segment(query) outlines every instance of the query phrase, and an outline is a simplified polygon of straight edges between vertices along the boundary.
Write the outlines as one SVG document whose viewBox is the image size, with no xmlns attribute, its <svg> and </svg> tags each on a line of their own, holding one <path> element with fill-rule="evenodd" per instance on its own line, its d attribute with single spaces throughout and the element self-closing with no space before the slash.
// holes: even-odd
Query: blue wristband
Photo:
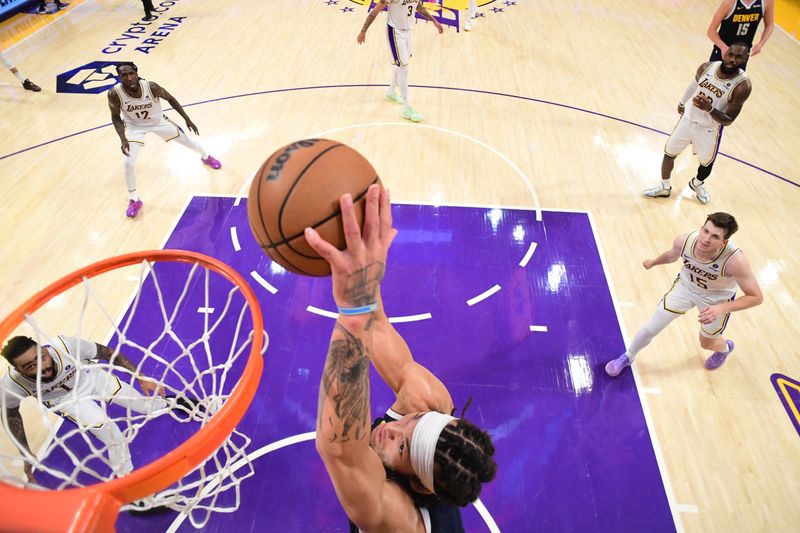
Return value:
<svg viewBox="0 0 800 533">
<path fill-rule="evenodd" d="M 377 311 L 378 307 L 378 303 L 373 303 L 368 305 L 352 308 L 348 308 L 338 307 L 339 314 L 346 316 L 353 316 L 357 315 L 368 314 Z"/>
</svg>

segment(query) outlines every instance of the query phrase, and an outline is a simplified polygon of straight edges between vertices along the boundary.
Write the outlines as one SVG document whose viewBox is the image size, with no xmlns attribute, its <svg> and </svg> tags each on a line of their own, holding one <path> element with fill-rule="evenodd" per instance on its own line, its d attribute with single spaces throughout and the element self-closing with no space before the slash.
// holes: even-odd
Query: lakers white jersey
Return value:
<svg viewBox="0 0 800 533">
<path fill-rule="evenodd" d="M 126 123 L 138 125 L 147 125 L 154 126 L 160 123 L 163 115 L 163 111 L 159 99 L 153 96 L 151 91 L 149 82 L 139 79 L 142 97 L 138 98 L 134 98 L 127 94 L 123 88 L 121 83 L 117 83 L 114 88 L 120 98 L 122 116 Z"/>
<path fill-rule="evenodd" d="M 414 21 L 415 13 L 419 0 L 389 0 L 387 11 L 387 21 L 388 25 L 396 29 L 406 30 L 410 30 Z"/>
<path fill-rule="evenodd" d="M 51 346 L 42 346 L 42 350 L 48 350 L 54 362 L 56 371 L 53 379 L 49 381 L 41 380 L 41 400 L 46 403 L 56 403 L 71 391 L 78 385 L 78 372 L 87 373 L 95 370 L 94 365 L 82 365 L 83 361 L 87 361 L 96 358 L 96 347 L 95 343 L 72 337 L 68 337 L 59 335 L 55 344 Z M 18 407 L 22 398 L 27 396 L 38 397 L 36 378 L 32 380 L 24 376 L 11 367 L 6 375 L 2 379 L 2 393 L 5 398 L 4 406 L 11 409 Z M 87 381 L 85 374 L 80 381 Z"/>
<path fill-rule="evenodd" d="M 735 87 L 749 78 L 742 69 L 737 76 L 729 79 L 721 79 L 716 76 L 717 70 L 723 62 L 717 61 L 711 63 L 700 77 L 692 98 L 701 92 L 712 99 L 712 108 L 723 112 L 727 109 L 731 94 Z M 691 99 L 685 105 L 684 117 L 689 120 L 705 127 L 716 128 L 720 124 L 711 118 L 710 113 L 701 110 L 693 105 Z"/>
<path fill-rule="evenodd" d="M 729 241 L 716 257 L 707 262 L 699 261 L 694 252 L 700 232 L 696 231 L 688 235 L 682 248 L 681 257 L 684 265 L 679 274 L 680 282 L 692 292 L 723 301 L 735 296 L 738 286 L 733 277 L 726 275 L 725 267 L 732 256 L 740 250 Z"/>
</svg>

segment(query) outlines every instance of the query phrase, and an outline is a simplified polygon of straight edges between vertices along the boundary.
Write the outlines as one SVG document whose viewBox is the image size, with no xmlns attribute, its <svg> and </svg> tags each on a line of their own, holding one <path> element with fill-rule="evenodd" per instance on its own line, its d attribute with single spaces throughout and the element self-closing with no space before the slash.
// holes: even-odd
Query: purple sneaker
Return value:
<svg viewBox="0 0 800 533">
<path fill-rule="evenodd" d="M 201 161 L 206 165 L 214 169 L 220 169 L 221 167 L 221 163 L 212 156 L 210 155 L 209 155 L 205 158 L 201 158 Z"/>
<path fill-rule="evenodd" d="M 605 366 L 605 370 L 608 375 L 612 377 L 618 376 L 624 368 L 631 365 L 631 363 L 628 358 L 627 353 L 624 353 L 617 358 L 609 362 Z"/>
<path fill-rule="evenodd" d="M 126 216 L 130 218 L 136 217 L 143 206 L 143 202 L 140 199 L 136 201 L 130 199 L 126 212 Z"/>
<path fill-rule="evenodd" d="M 705 368 L 709 370 L 713 370 L 717 369 L 722 366 L 725 362 L 727 358 L 734 349 L 736 344 L 731 340 L 725 340 L 728 347 L 728 352 L 723 353 L 721 352 L 716 352 L 712 353 L 710 357 L 705 361 Z"/>
</svg>

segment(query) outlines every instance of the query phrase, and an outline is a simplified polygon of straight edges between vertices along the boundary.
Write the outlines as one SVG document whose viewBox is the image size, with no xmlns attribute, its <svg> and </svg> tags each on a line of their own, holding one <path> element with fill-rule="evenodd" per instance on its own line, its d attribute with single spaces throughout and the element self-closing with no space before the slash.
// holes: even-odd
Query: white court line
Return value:
<svg viewBox="0 0 800 533">
<path fill-rule="evenodd" d="M 683 504 L 676 504 L 675 507 L 678 513 L 699 513 L 699 509 L 697 505 Z"/>
<path fill-rule="evenodd" d="M 338 317 L 338 313 L 336 313 L 315 307 L 310 305 L 305 309 L 309 312 L 322 316 L 335 319 Z"/>
<path fill-rule="evenodd" d="M 467 306 L 472 306 L 489 297 L 497 292 L 501 290 L 501 286 L 496 284 L 491 288 L 467 301 Z"/>
<path fill-rule="evenodd" d="M 547 326 L 543 326 L 531 325 L 528 329 L 532 332 L 547 332 Z"/>
<path fill-rule="evenodd" d="M 237 231 L 237 227 L 235 226 L 231 226 L 230 231 L 231 238 L 234 249 L 237 252 L 241 250 L 241 248 L 238 237 Z"/>
<path fill-rule="evenodd" d="M 251 271 L 250 275 L 254 279 L 263 287 L 268 290 L 272 294 L 278 293 L 278 289 L 273 286 L 266 281 L 257 271 Z"/>
<path fill-rule="evenodd" d="M 643 387 L 639 390 L 644 394 L 649 394 L 658 395 L 662 394 L 662 390 L 661 388 L 649 387 Z"/>
<path fill-rule="evenodd" d="M 198 313 L 211 314 L 215 313 L 215 308 L 211 307 L 199 307 L 197 310 Z"/>
<path fill-rule="evenodd" d="M 248 462 L 252 462 L 267 454 L 289 446 L 315 439 L 315 432 L 307 432 L 282 439 L 262 447 L 247 455 L 247 461 L 242 459 L 234 463 L 229 470 L 230 474 L 234 473 Z M 479 499 L 472 503 L 492 533 L 500 533 L 500 530 L 482 502 Z M 188 515 L 184 513 L 179 513 L 170 526 L 165 533 L 174 533 L 186 519 Z M 202 496 L 205 497 L 213 491 L 219 483 L 219 478 L 216 478 L 203 489 Z"/>
<path fill-rule="evenodd" d="M 324 137 L 331 133 L 352 129 L 368 127 L 396 126 L 403 127 L 412 127 L 428 129 L 451 134 L 455 136 L 468 140 L 488 150 L 504 161 L 514 170 L 524 183 L 534 202 L 537 222 L 541 222 L 542 218 L 541 213 L 541 206 L 537 195 L 530 181 L 524 172 L 508 157 L 490 145 L 463 133 L 445 128 L 424 124 L 420 124 L 396 122 L 375 122 L 371 123 L 364 123 L 340 127 L 327 130 L 317 133 L 311 136 L 313 138 Z"/>
<path fill-rule="evenodd" d="M 491 533 L 500 533 L 500 530 L 496 523 L 482 501 L 478 498 L 473 504 L 480 515 L 483 518 Z"/>
<path fill-rule="evenodd" d="M 651 414 L 645 396 L 640 387 L 641 380 L 638 375 L 637 368 L 635 364 L 631 368 L 635 380 L 637 391 L 655 456 L 676 530 L 676 533 L 683 533 L 684 529 L 666 466 L 666 461 L 662 453 L 656 434 Z M 605 257 L 594 220 L 591 211 L 586 211 L 591 225 L 593 237 L 595 240 L 606 280 L 611 295 L 614 308 L 626 347 L 629 344 L 623 318 L 619 308 L 615 291 L 606 263 Z"/>
<path fill-rule="evenodd" d="M 418 321 L 425 320 L 433 318 L 432 317 L 431 313 L 425 313 L 423 314 L 412 315 L 406 316 L 394 317 L 390 317 L 389 320 L 390 323 L 402 323 Z"/>
<path fill-rule="evenodd" d="M 238 195 L 236 195 L 234 203 L 234 207 L 238 207 L 242 199 L 249 197 L 249 188 L 255 176 L 257 171 L 252 173 L 251 173 L 241 187 Z"/>
<path fill-rule="evenodd" d="M 536 250 L 537 244 L 536 242 L 532 242 L 529 247 L 525 255 L 521 261 L 520 260 L 519 266 L 524 268 L 528 263 Z"/>
</svg>

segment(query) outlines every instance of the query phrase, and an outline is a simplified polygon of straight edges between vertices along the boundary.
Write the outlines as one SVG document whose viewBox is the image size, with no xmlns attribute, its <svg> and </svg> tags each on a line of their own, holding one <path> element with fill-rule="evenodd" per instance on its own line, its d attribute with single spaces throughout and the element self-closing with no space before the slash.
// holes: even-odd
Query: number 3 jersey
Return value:
<svg viewBox="0 0 800 533">
<path fill-rule="evenodd" d="M 150 83 L 140 78 L 139 83 L 142 96 L 139 98 L 132 97 L 125 92 L 121 83 L 117 83 L 114 88 L 120 100 L 122 117 L 126 124 L 145 126 L 156 126 L 161 122 L 163 115 L 163 111 L 159 99 L 153 96 L 150 87 Z"/>
<path fill-rule="evenodd" d="M 719 254 L 710 261 L 704 262 L 698 259 L 694 252 L 700 232 L 696 231 L 689 234 L 684 243 L 681 254 L 683 265 L 678 277 L 681 285 L 694 293 L 706 298 L 721 301 L 729 300 L 736 294 L 738 286 L 734 278 L 726 275 L 725 267 L 732 256 L 740 250 L 729 241 Z"/>
<path fill-rule="evenodd" d="M 419 0 L 389 0 L 387 10 L 387 21 L 388 25 L 396 29 L 407 30 L 411 30 L 414 19 L 414 14 Z"/>
<path fill-rule="evenodd" d="M 96 357 L 96 347 L 95 343 L 77 338 L 59 335 L 53 346 L 42 345 L 42 350 L 48 350 L 55 366 L 55 376 L 49 381 L 41 380 L 41 400 L 47 404 L 56 404 L 79 385 L 81 390 L 87 385 L 91 385 L 90 373 L 97 369 L 94 365 L 83 363 Z M 0 381 L 2 385 L 3 403 L 0 407 L 11 408 L 18 407 L 22 398 L 29 396 L 38 397 L 36 378 L 31 380 L 10 367 L 7 374 Z"/>
</svg>

